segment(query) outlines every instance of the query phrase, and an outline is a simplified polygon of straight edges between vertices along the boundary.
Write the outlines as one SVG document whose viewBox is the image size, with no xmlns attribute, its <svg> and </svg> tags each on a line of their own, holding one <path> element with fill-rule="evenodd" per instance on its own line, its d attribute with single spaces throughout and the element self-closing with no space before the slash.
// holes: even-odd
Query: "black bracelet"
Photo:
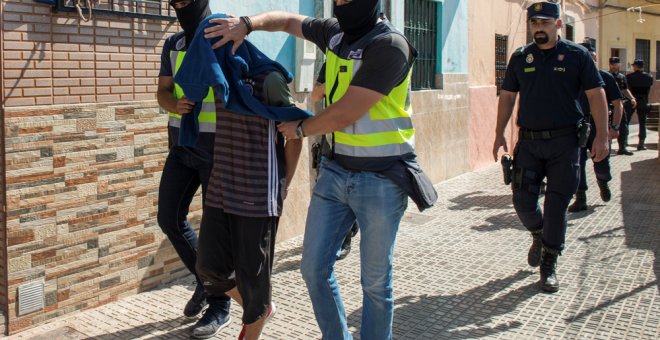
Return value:
<svg viewBox="0 0 660 340">
<path fill-rule="evenodd" d="M 253 30 L 253 28 L 251 20 L 249 17 L 250 16 L 241 16 L 240 19 L 242 21 L 245 23 L 247 30 L 247 34 L 245 35 L 249 35 Z"/>
</svg>

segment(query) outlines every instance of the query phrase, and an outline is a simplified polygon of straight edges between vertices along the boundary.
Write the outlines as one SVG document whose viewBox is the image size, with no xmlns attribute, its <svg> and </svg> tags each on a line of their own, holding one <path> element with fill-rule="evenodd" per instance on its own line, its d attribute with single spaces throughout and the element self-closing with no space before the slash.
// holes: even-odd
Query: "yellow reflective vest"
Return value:
<svg viewBox="0 0 660 340">
<path fill-rule="evenodd" d="M 334 132 L 334 153 L 340 155 L 363 158 L 400 156 L 414 152 L 414 137 L 415 131 L 412 124 L 412 107 L 410 103 L 410 87 L 411 67 L 405 80 L 393 89 L 359 119 L 351 125 Z M 398 34 L 389 23 L 385 23 L 347 47 L 341 47 L 341 37 L 331 39 L 330 44 L 326 50 L 326 103 L 331 104 L 337 102 L 346 92 L 354 76 L 362 64 L 361 53 L 353 53 L 367 47 L 370 42 L 380 34 Z"/>
<path fill-rule="evenodd" d="M 215 133 L 216 113 L 214 94 L 212 87 L 210 87 L 207 95 L 203 100 L 201 110 L 198 119 L 200 132 Z M 186 53 L 186 51 L 178 51 L 172 50 L 170 53 L 170 60 L 172 64 L 173 76 L 175 76 L 182 63 Z M 181 115 L 171 112 L 169 114 L 169 125 L 173 127 L 180 128 L 181 124 Z M 174 96 L 178 99 L 184 96 L 184 92 L 179 85 L 175 83 L 174 86 Z"/>
</svg>

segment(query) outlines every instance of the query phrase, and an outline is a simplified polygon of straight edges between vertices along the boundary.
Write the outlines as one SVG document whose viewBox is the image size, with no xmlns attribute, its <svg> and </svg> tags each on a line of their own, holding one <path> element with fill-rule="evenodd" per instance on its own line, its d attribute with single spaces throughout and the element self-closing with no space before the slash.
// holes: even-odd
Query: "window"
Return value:
<svg viewBox="0 0 660 340">
<path fill-rule="evenodd" d="M 404 18 L 404 26 L 405 34 L 411 44 L 418 50 L 418 55 L 412 76 L 412 88 L 416 90 L 436 88 L 435 80 L 436 76 L 438 57 L 437 45 L 438 37 L 438 23 L 439 3 L 431 0 L 409 0 L 405 1 Z"/>
<path fill-rule="evenodd" d="M 656 41 L 656 79 L 660 79 L 660 41 Z"/>
<path fill-rule="evenodd" d="M 641 59 L 645 61 L 644 71 L 649 72 L 650 66 L 650 40 L 640 39 L 636 39 L 635 44 L 635 59 Z"/>
<path fill-rule="evenodd" d="M 505 76 L 507 65 L 507 58 L 508 54 L 507 50 L 508 40 L 508 36 L 504 35 L 500 35 L 496 34 L 495 37 L 495 82 L 497 89 L 497 94 L 499 95 L 501 90 L 501 86 Z"/>
<path fill-rule="evenodd" d="M 619 57 L 621 62 L 621 69 L 620 71 L 625 73 L 628 64 L 627 63 L 627 56 L 626 49 L 618 48 L 611 48 L 609 57 Z"/>
<path fill-rule="evenodd" d="M 88 3 L 92 3 L 93 15 L 110 14 L 138 18 L 160 19 L 170 21 L 176 21 L 176 16 L 174 10 L 167 1 L 161 0 L 66 0 L 57 0 L 57 11 L 77 11 L 76 4 L 79 3 L 84 17 L 89 17 Z"/>
<path fill-rule="evenodd" d="M 574 41 L 574 29 L 573 25 L 566 24 L 565 26 L 566 30 L 566 37 L 565 37 L 567 40 Z"/>
</svg>

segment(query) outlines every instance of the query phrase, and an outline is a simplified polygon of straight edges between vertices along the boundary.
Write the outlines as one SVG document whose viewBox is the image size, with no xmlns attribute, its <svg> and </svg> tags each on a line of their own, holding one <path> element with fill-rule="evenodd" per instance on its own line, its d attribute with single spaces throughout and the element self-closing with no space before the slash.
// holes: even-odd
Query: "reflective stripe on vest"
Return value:
<svg viewBox="0 0 660 340">
<path fill-rule="evenodd" d="M 412 109 L 409 98 L 410 94 L 409 88 L 411 69 L 405 80 L 393 89 L 359 119 L 351 125 L 334 132 L 335 153 L 355 157 L 377 157 L 396 156 L 414 152 L 414 137 L 415 131 L 412 124 Z M 337 102 L 347 91 L 351 81 L 361 65 L 361 60 L 343 59 L 330 50 L 326 50 L 326 101 L 330 104 Z"/>
<path fill-rule="evenodd" d="M 212 87 L 210 87 L 206 97 L 203 100 L 201 106 L 201 111 L 198 118 L 200 132 L 206 132 L 213 133 L 215 132 L 216 112 L 214 96 Z M 186 51 L 170 51 L 170 59 L 172 64 L 173 78 L 176 74 L 182 63 L 186 53 Z M 169 115 L 169 124 L 170 126 L 179 128 L 181 124 L 181 115 L 170 112 Z M 184 92 L 179 85 L 175 83 L 174 86 L 174 96 L 178 99 L 184 96 Z"/>
</svg>

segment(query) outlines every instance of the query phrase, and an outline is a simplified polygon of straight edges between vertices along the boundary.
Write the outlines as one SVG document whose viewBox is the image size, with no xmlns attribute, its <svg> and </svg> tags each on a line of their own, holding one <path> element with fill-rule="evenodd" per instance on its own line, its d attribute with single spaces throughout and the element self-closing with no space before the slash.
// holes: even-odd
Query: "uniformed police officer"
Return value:
<svg viewBox="0 0 660 340">
<path fill-rule="evenodd" d="M 636 111 L 638 116 L 639 124 L 639 142 L 637 148 L 640 151 L 647 149 L 644 144 L 646 136 L 646 119 L 649 111 L 648 100 L 650 89 L 654 82 L 653 77 L 648 73 L 644 72 L 644 61 L 640 59 L 637 59 L 632 63 L 634 72 L 626 75 L 627 81 L 632 93 L 637 99 L 637 107 Z"/>
<path fill-rule="evenodd" d="M 610 122 L 608 135 L 610 140 L 618 137 L 623 108 L 621 101 L 623 97 L 615 79 L 609 72 L 598 70 L 605 84 L 604 88 L 610 111 Z M 591 150 L 592 144 L 596 134 L 596 129 L 592 128 L 586 146 L 581 148 L 580 159 L 580 180 L 574 203 L 568 207 L 568 212 L 575 212 L 587 210 L 586 192 L 588 189 L 586 174 L 587 150 Z M 594 162 L 594 170 L 600 192 L 601 199 L 606 202 L 610 201 L 611 197 L 611 192 L 608 183 L 612 178 L 610 170 L 609 153 L 606 158 L 599 162 Z M 579 102 L 582 110 L 585 115 L 585 120 L 590 120 L 591 127 L 595 125 L 590 113 L 591 112 L 585 92 L 580 93 Z M 597 55 L 593 46 L 589 43 L 581 43 L 590 53 L 594 61 L 597 62 Z"/>
<path fill-rule="evenodd" d="M 621 155 L 633 155 L 633 152 L 627 150 L 627 140 L 629 125 L 632 116 L 637 103 L 635 98 L 628 88 L 626 76 L 620 72 L 620 57 L 611 57 L 609 60 L 609 71 L 614 77 L 623 96 L 624 115 L 622 116 L 618 139 L 617 137 L 619 148 L 616 154 Z"/>
<path fill-rule="evenodd" d="M 574 43 L 560 38 L 558 32 L 562 25 L 559 6 L 553 3 L 539 2 L 531 5 L 527 10 L 530 28 L 534 33 L 534 42 L 516 51 L 510 59 L 499 100 L 496 134 L 492 155 L 497 159 L 499 149 L 509 150 L 503 133 L 512 114 L 518 91 L 520 93 L 518 119 L 519 139 L 514 152 L 513 205 L 522 223 L 532 233 L 533 241 L 528 254 L 528 263 L 532 266 L 540 266 L 540 288 L 548 292 L 559 291 L 559 283 L 555 274 L 557 258 L 564 246 L 567 223 L 567 208 L 571 198 L 577 189 L 579 178 L 579 165 L 578 126 L 584 117 L 577 101 L 580 92 L 585 91 L 590 105 L 597 132 L 592 147 L 593 160 L 598 162 L 604 159 L 609 152 L 607 129 L 607 108 L 602 80 L 593 61 L 585 48 Z M 548 178 L 543 212 L 538 203 L 541 181 Z"/>
</svg>

